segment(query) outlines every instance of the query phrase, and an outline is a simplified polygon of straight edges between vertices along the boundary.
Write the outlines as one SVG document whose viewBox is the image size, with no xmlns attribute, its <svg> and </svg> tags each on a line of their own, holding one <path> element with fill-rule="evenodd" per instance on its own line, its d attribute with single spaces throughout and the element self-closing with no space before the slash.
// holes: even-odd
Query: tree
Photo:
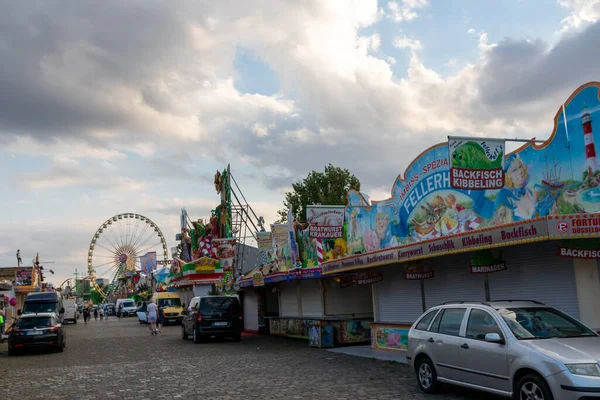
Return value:
<svg viewBox="0 0 600 400">
<path fill-rule="evenodd" d="M 339 168 L 329 164 L 323 173 L 314 171 L 301 181 L 292 184 L 293 191 L 285 193 L 284 208 L 278 211 L 279 220 L 278 223 L 283 223 L 287 221 L 287 214 L 290 207 L 292 208 L 294 217 L 298 222 L 305 222 L 306 218 L 306 207 L 310 205 L 346 205 L 346 198 L 348 191 L 352 189 L 360 192 L 360 181 L 346 169 Z"/>
</svg>

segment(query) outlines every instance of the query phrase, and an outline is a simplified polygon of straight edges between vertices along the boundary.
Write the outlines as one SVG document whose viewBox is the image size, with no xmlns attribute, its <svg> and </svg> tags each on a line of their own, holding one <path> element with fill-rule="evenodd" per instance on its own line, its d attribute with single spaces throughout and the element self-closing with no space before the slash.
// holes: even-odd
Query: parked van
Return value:
<svg viewBox="0 0 600 400">
<path fill-rule="evenodd" d="M 64 300 L 63 301 L 63 306 L 65 310 L 63 321 L 69 321 L 75 323 L 77 323 L 77 318 L 78 314 L 77 307 L 76 303 L 74 299 L 66 299 Z"/>
<path fill-rule="evenodd" d="M 132 316 L 136 315 L 137 308 L 133 299 L 127 298 L 123 299 L 118 299 L 115 304 L 115 309 L 118 313 L 120 303 L 121 304 L 123 305 L 123 316 Z"/>
<path fill-rule="evenodd" d="M 165 318 L 165 325 L 172 323 L 181 323 L 183 319 L 183 309 L 180 298 L 177 292 L 158 292 L 153 294 L 152 298 L 157 306 L 162 306 L 164 310 Z"/>
<path fill-rule="evenodd" d="M 39 292 L 35 293 L 29 293 L 25 299 L 23 311 L 23 314 L 53 313 L 55 313 L 60 322 L 62 323 L 65 311 L 63 303 L 62 295 L 58 292 Z"/>
</svg>

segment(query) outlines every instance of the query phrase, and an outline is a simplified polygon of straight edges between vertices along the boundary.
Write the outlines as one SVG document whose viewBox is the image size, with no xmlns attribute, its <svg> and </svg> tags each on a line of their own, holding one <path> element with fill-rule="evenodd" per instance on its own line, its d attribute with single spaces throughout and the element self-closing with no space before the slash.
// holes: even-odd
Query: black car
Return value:
<svg viewBox="0 0 600 400">
<path fill-rule="evenodd" d="M 9 355 L 15 355 L 16 351 L 26 348 L 39 347 L 53 348 L 58 352 L 62 352 L 66 345 L 66 336 L 57 316 L 55 313 L 39 313 L 37 314 L 25 314 L 20 317 L 15 327 L 11 330 L 8 341 L 8 349 Z"/>
<path fill-rule="evenodd" d="M 188 310 L 184 311 L 184 318 L 182 324 L 182 339 L 187 339 L 190 334 L 193 338 L 195 343 L 200 343 L 203 339 L 215 336 L 220 338 L 229 337 L 236 341 L 240 341 L 243 327 L 242 320 L 242 312 L 238 298 L 235 296 L 205 296 L 192 298 Z"/>
</svg>

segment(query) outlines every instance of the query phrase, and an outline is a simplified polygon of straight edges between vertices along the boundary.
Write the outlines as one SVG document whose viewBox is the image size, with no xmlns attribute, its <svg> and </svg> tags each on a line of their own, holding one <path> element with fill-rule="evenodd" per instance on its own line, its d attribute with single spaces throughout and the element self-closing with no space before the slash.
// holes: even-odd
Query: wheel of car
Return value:
<svg viewBox="0 0 600 400">
<path fill-rule="evenodd" d="M 437 374 L 432 362 L 428 357 L 421 357 L 417 362 L 416 369 L 418 385 L 422 391 L 429 394 L 437 392 L 439 388 L 439 383 L 437 379 Z"/>
<path fill-rule="evenodd" d="M 9 347 L 8 350 L 8 355 L 11 356 L 15 356 L 16 354 L 16 349 Z"/>
<path fill-rule="evenodd" d="M 144 323 L 144 321 L 140 319 L 139 318 L 139 323 L 142 324 Z"/>
<path fill-rule="evenodd" d="M 553 400 L 554 398 L 550 389 L 545 380 L 538 376 L 531 374 L 532 375 L 527 375 L 520 379 L 515 390 L 515 400 Z"/>
<path fill-rule="evenodd" d="M 62 343 L 57 346 L 56 350 L 58 353 L 62 353 L 64 350 L 64 344 Z"/>
<path fill-rule="evenodd" d="M 193 332 L 193 340 L 195 344 L 201 343 L 202 339 L 200 333 L 199 333 L 197 328 L 195 328 Z"/>
<path fill-rule="evenodd" d="M 73 324 L 77 324 L 77 319 L 79 318 L 74 318 L 73 322 L 75 323 Z"/>
<path fill-rule="evenodd" d="M 241 341 L 241 334 L 236 334 L 238 335 L 234 335 L 232 338 L 233 340 L 237 342 Z"/>
<path fill-rule="evenodd" d="M 183 340 L 187 340 L 188 339 L 188 335 L 186 331 L 185 332 L 185 328 L 182 324 L 181 329 L 181 336 Z"/>
</svg>

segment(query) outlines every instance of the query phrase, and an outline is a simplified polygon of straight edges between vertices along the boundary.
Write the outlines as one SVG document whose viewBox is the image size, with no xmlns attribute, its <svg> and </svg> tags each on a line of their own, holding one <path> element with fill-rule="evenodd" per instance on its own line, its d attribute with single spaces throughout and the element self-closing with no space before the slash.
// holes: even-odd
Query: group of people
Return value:
<svg viewBox="0 0 600 400">
<path fill-rule="evenodd" d="M 165 317 L 164 310 L 162 306 L 157 306 L 154 301 L 155 300 L 151 300 L 147 307 L 146 313 L 147 321 L 149 324 L 150 335 L 155 335 L 162 330 L 162 327 L 165 321 Z"/>
<path fill-rule="evenodd" d="M 88 320 L 92 320 L 91 319 L 92 314 L 94 318 L 97 322 L 99 316 L 101 321 L 105 319 L 108 320 L 108 312 L 105 313 L 105 310 L 101 307 L 94 307 L 93 310 L 88 307 L 84 307 L 82 311 L 83 316 L 85 324 L 87 324 Z"/>
</svg>

